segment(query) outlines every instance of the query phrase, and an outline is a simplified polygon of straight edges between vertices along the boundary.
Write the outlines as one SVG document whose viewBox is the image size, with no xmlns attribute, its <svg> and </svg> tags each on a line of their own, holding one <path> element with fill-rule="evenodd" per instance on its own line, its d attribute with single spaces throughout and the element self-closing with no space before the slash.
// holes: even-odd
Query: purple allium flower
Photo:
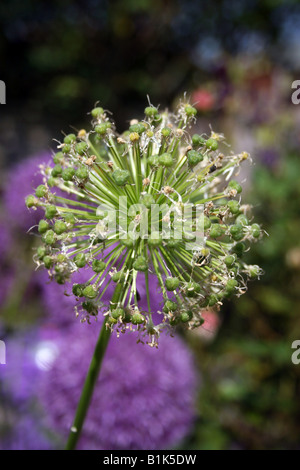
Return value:
<svg viewBox="0 0 300 470">
<path fill-rule="evenodd" d="M 279 158 L 279 153 L 277 149 L 272 147 L 268 147 L 266 148 L 260 149 L 258 152 L 258 158 L 260 159 L 261 163 L 267 167 L 274 168 L 278 164 Z"/>
<path fill-rule="evenodd" d="M 35 396 L 35 391 L 40 375 L 40 371 L 46 370 L 48 361 L 53 360 L 58 351 L 57 341 L 60 337 L 60 333 L 54 327 L 46 328 L 35 329 L 16 334 L 8 339 L 4 338 L 6 345 L 6 365 L 0 369 L 1 385 L 2 392 L 11 398 L 17 405 L 22 405 Z"/>
<path fill-rule="evenodd" d="M 46 152 L 27 158 L 10 169 L 4 188 L 4 203 L 7 214 L 8 221 L 15 227 L 25 231 L 37 224 L 43 215 L 43 212 L 40 208 L 35 211 L 29 211 L 25 205 L 25 199 L 38 185 L 42 183 L 43 178 L 41 174 L 38 166 L 45 163 L 49 163 L 51 158 L 50 152 Z"/>
<path fill-rule="evenodd" d="M 177 444 L 188 434 L 191 429 L 195 415 L 194 405 L 196 388 L 196 376 L 191 354 L 179 336 L 172 338 L 163 336 L 158 349 L 147 347 L 136 343 L 136 336 L 133 332 L 118 339 L 114 336 L 111 338 L 84 427 L 79 443 L 80 449 L 156 449 L 172 447 Z M 64 332 L 60 346 L 60 351 L 50 371 L 44 374 L 41 379 L 41 387 L 38 393 L 47 413 L 49 424 L 66 438 L 71 426 L 83 383 L 96 341 L 97 327 L 86 324 L 76 324 Z"/>
<path fill-rule="evenodd" d="M 14 273 L 11 267 L 5 267 L 1 265 L 0 266 L 0 308 L 1 310 L 11 290 L 14 280 Z"/>
<path fill-rule="evenodd" d="M 118 337 L 112 336 L 84 428 L 79 448 L 86 449 L 156 449 L 177 445 L 191 430 L 195 413 L 194 406 L 197 381 L 191 353 L 180 338 L 163 336 L 158 349 L 150 348 L 136 343 L 136 335 L 134 333 Z M 99 330 L 98 325 L 75 323 L 71 326 L 62 330 L 49 325 L 22 335 L 19 334 L 6 341 L 7 351 L 7 363 L 1 370 L 1 392 L 19 410 L 20 422 L 2 442 L 0 448 L 39 449 L 48 443 L 41 430 L 40 440 L 36 438 L 37 430 L 49 427 L 66 437 L 72 422 L 78 400 Z M 42 403 L 47 419 L 31 412 L 37 407 L 38 402 Z M 30 421 L 29 415 L 34 421 L 31 431 L 22 439 L 22 431 Z"/>
<path fill-rule="evenodd" d="M 23 416 L 18 416 L 11 429 L 8 428 L 5 434 L 4 438 L 0 439 L 0 450 L 51 450 L 52 446 L 50 441 L 43 432 L 43 431 L 35 419 L 28 415 Z"/>
<path fill-rule="evenodd" d="M 11 239 L 9 231 L 4 223 L 1 220 L 0 225 L 0 261 L 1 259 L 0 266 L 0 304 L 2 305 L 6 298 L 12 284 L 14 277 L 14 275 L 12 267 L 8 261 L 7 255 L 11 247 Z"/>
<path fill-rule="evenodd" d="M 6 225 L 2 220 L 0 223 L 0 252 L 1 266 L 3 263 L 3 258 L 7 252 L 8 252 L 11 247 L 11 236 L 9 231 Z"/>
</svg>

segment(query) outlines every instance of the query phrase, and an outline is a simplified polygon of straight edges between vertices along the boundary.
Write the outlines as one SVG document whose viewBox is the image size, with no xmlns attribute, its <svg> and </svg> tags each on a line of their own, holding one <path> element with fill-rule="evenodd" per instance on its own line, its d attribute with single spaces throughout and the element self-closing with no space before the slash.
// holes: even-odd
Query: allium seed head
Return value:
<svg viewBox="0 0 300 470">
<path fill-rule="evenodd" d="M 45 265 L 51 277 L 61 284 L 72 279 L 73 273 L 92 268 L 92 274 L 79 295 L 75 287 L 79 310 L 85 319 L 103 312 L 107 327 L 120 333 L 130 329 L 139 330 L 141 339 L 145 336 L 148 343 L 155 346 L 162 329 L 171 330 L 177 325 L 193 328 L 202 324 L 201 312 L 209 306 L 220 306 L 224 298 L 245 293 L 247 279 L 261 275 L 259 267 L 245 265 L 242 256 L 251 243 L 261 237 L 262 231 L 259 225 L 252 223 L 248 205 L 240 205 L 242 185 L 230 177 L 238 174 L 240 163 L 247 157 L 247 153 L 225 155 L 224 136 L 211 131 L 210 135 L 189 134 L 189 129 L 195 121 L 196 109 L 183 100 L 175 114 L 167 111 L 160 113 L 152 106 L 146 107 L 144 121 L 131 120 L 129 129 L 121 135 L 117 134 L 114 124 L 101 107 L 93 108 L 91 129 L 65 136 L 54 157 L 54 168 L 42 168 L 43 182 L 27 202 L 27 207 L 44 208 L 45 215 L 38 228 L 44 243 L 43 258 L 38 257 L 38 265 Z M 157 277 L 163 299 L 159 321 L 154 322 L 149 292 L 149 274 Z M 147 307 L 142 310 L 137 288 L 142 279 L 146 289 Z M 108 310 L 102 311 L 104 294 L 111 284 L 115 285 Z M 118 315 L 119 309 L 127 313 Z"/>
</svg>

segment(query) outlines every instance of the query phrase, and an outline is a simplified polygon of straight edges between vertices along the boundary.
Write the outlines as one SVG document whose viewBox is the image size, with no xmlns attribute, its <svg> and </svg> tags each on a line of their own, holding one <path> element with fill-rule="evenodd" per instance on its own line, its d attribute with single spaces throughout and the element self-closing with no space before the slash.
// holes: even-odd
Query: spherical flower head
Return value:
<svg viewBox="0 0 300 470">
<path fill-rule="evenodd" d="M 43 213 L 41 209 L 29 212 L 24 204 L 24 199 L 33 192 L 35 188 L 43 183 L 43 176 L 40 170 L 40 165 L 43 165 L 53 161 L 50 152 L 44 152 L 25 159 L 13 166 L 8 173 L 4 188 L 4 206 L 6 210 L 6 215 L 7 221 L 13 226 L 22 230 L 22 232 L 26 231 L 33 226 L 38 223 Z"/>
<path fill-rule="evenodd" d="M 261 275 L 261 269 L 254 270 L 243 262 L 243 254 L 255 240 L 261 238 L 262 231 L 258 225 L 253 223 L 249 205 L 241 204 L 242 185 L 236 180 L 241 162 L 250 157 L 246 152 L 225 154 L 224 136 L 213 131 L 208 134 L 189 134 L 189 129 L 196 119 L 197 110 L 184 99 L 179 104 L 176 113 L 162 112 L 150 105 L 145 110 L 145 117 L 142 121 L 132 120 L 129 129 L 119 136 L 106 111 L 92 110 L 92 122 L 90 130 L 66 136 L 58 146 L 58 151 L 54 156 L 55 166 L 51 172 L 43 170 L 44 180 L 26 200 L 27 206 L 33 209 L 42 208 L 45 214 L 38 227 L 43 244 L 35 256 L 38 265 L 46 267 L 50 276 L 62 285 L 72 280 L 75 272 L 92 270 L 90 277 L 81 285 L 73 285 L 72 291 L 78 302 L 77 310 L 82 319 L 103 314 L 108 328 L 119 333 L 134 329 L 139 331 L 141 340 L 155 346 L 162 330 L 170 331 L 177 327 L 195 328 L 202 324 L 201 312 L 210 307 L 219 308 L 223 300 L 246 292 L 246 279 Z M 155 274 L 163 300 L 159 321 L 154 321 L 157 307 L 152 305 L 149 278 Z M 117 308 L 122 308 L 125 313 L 116 318 L 111 313 Z M 109 307 L 103 310 L 107 295 L 111 292 Z M 143 282 L 145 295 L 141 298 L 139 291 Z"/>
<path fill-rule="evenodd" d="M 195 416 L 195 403 L 197 379 L 191 353 L 180 338 L 162 337 L 159 349 L 142 347 L 136 343 L 136 333 L 130 333 L 119 338 L 112 337 L 105 357 L 79 444 L 78 449 L 127 449 L 158 449 L 172 447 L 179 444 L 192 429 Z M 38 394 L 48 417 L 48 424 L 65 437 L 70 429 L 82 385 L 97 337 L 98 329 L 89 324 L 76 324 L 64 331 L 63 340 L 60 344 L 60 351 L 51 369 L 43 375 Z"/>
</svg>

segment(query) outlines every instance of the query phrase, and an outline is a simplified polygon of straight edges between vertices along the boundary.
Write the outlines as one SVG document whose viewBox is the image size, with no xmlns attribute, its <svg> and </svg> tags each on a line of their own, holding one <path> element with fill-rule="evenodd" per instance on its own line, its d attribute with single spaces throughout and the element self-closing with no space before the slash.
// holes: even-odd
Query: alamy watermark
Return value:
<svg viewBox="0 0 300 470">
<path fill-rule="evenodd" d="M 6 86 L 4 81 L 0 80 L 0 104 L 6 104 Z"/>
<path fill-rule="evenodd" d="M 142 239 L 161 238 L 167 240 L 171 238 L 185 241 L 185 247 L 187 250 L 196 251 L 204 246 L 204 204 L 190 204 L 178 202 L 170 205 L 166 204 L 151 204 L 150 207 L 140 203 L 129 205 L 126 195 L 119 197 L 119 206 L 117 211 L 114 207 L 103 206 L 103 205 L 98 206 L 96 214 L 100 219 L 95 230 L 97 238 L 105 239 L 118 233 L 120 240 L 129 238 L 133 240 Z"/>
<path fill-rule="evenodd" d="M 295 350 L 292 355 L 291 358 L 293 364 L 298 365 L 300 364 L 300 340 L 296 340 L 292 343 L 291 347 L 292 349 L 296 349 Z"/>
<path fill-rule="evenodd" d="M 300 102 L 300 80 L 296 80 L 294 81 L 293 82 L 291 88 L 296 90 L 292 93 L 291 97 L 291 100 L 294 105 L 298 105 Z"/>
<path fill-rule="evenodd" d="M 6 364 L 6 346 L 4 341 L 0 340 L 0 364 Z"/>
</svg>

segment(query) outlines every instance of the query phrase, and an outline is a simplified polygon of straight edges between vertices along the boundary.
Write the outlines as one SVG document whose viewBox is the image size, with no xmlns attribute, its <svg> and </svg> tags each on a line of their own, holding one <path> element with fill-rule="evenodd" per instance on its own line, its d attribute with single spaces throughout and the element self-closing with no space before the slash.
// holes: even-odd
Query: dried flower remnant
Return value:
<svg viewBox="0 0 300 470">
<path fill-rule="evenodd" d="M 146 106 L 144 119 L 131 121 L 129 129 L 119 136 L 109 113 L 99 106 L 91 111 L 92 121 L 90 130 L 81 130 L 76 134 L 66 135 L 58 145 L 58 152 L 53 156 L 55 167 L 43 167 L 43 182 L 26 200 L 27 206 L 34 209 L 42 207 L 46 214 L 38 224 L 43 244 L 38 249 L 35 258 L 38 264 L 47 268 L 51 277 L 61 284 L 71 279 L 74 272 L 91 268 L 94 272 L 86 283 L 73 285 L 73 293 L 78 301 L 78 311 L 83 320 L 104 313 L 107 328 L 119 332 L 134 329 L 140 331 L 140 340 L 145 339 L 151 345 L 156 345 L 162 330 L 172 331 L 178 324 L 192 329 L 202 324 L 201 312 L 212 306 L 219 308 L 224 298 L 245 293 L 247 279 L 261 275 L 260 267 L 245 265 L 243 255 L 252 242 L 261 238 L 262 231 L 259 225 L 252 222 L 249 205 L 241 205 L 242 186 L 233 177 L 238 173 L 240 163 L 250 156 L 246 153 L 225 155 L 224 135 L 211 131 L 210 135 L 189 134 L 189 129 L 195 121 L 196 109 L 187 102 L 181 100 L 176 113 L 162 112 L 152 105 Z M 158 321 L 154 321 L 149 290 L 149 274 L 156 274 L 163 300 Z M 184 211 L 187 206 L 203 209 L 198 221 L 193 219 L 192 232 L 183 230 L 178 238 L 178 225 L 186 220 Z M 202 244 L 192 249 L 187 244 L 200 226 L 203 230 Z M 143 279 L 147 300 L 147 308 L 141 309 L 137 285 Z M 115 289 L 108 309 L 103 302 L 106 291 L 112 284 Z M 165 207 L 166 212 L 158 211 L 156 219 L 158 230 L 153 230 L 153 206 Z"/>
</svg>

